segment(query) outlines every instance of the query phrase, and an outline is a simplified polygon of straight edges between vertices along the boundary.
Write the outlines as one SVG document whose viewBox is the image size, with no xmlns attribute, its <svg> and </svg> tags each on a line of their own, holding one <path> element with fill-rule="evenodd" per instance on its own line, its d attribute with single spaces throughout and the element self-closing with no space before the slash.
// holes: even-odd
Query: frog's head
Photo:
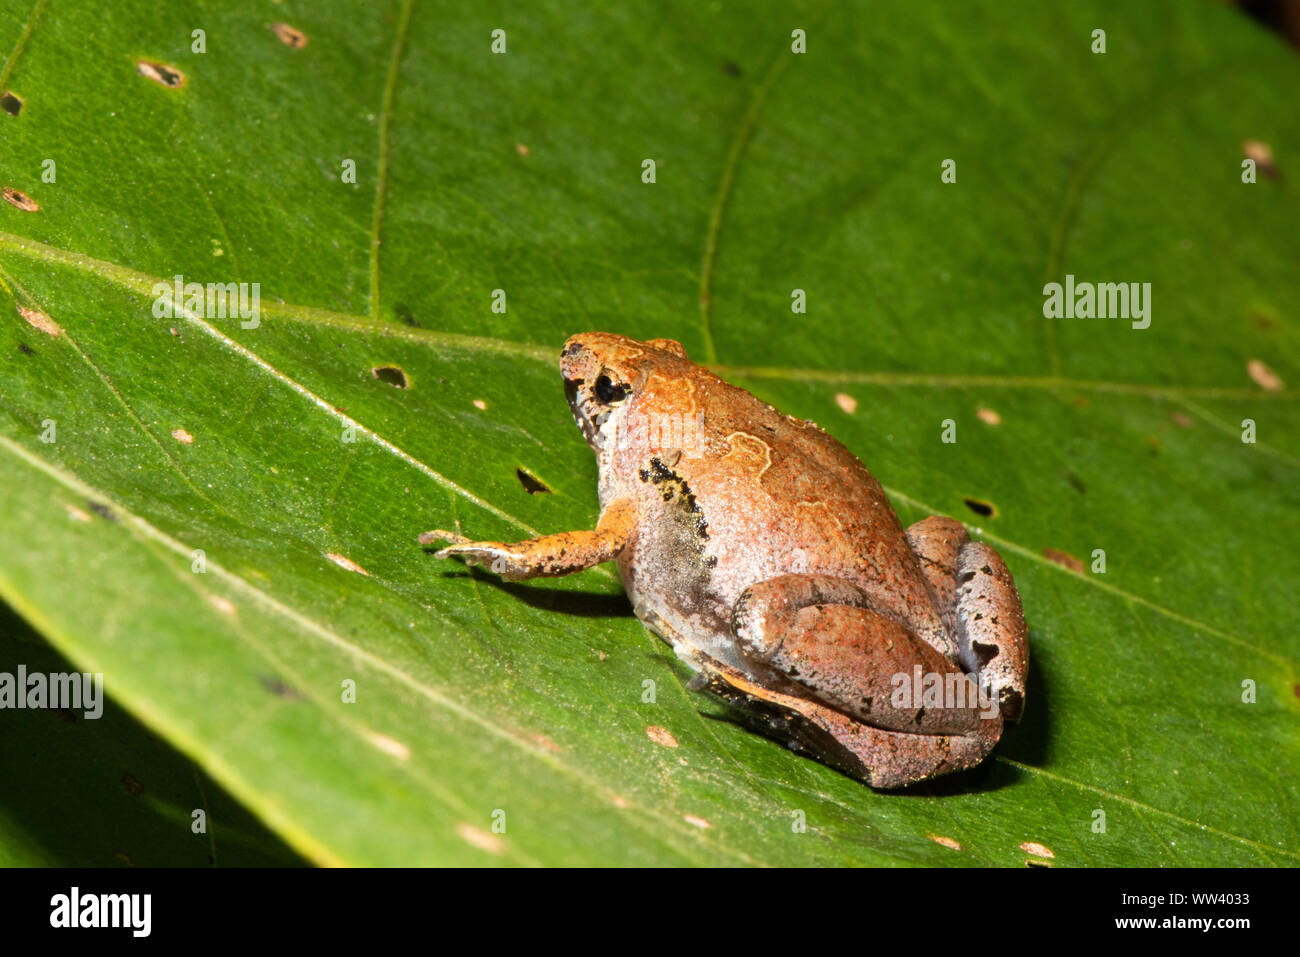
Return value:
<svg viewBox="0 0 1300 957">
<path fill-rule="evenodd" d="M 666 363 L 677 363 L 687 358 L 684 348 L 674 340 L 656 339 L 643 342 L 616 334 L 593 332 L 573 336 L 567 340 L 561 354 L 560 368 L 564 381 L 565 391 L 575 419 L 588 445 L 598 453 L 625 419 L 637 393 L 645 383 L 649 372 Z"/>
</svg>

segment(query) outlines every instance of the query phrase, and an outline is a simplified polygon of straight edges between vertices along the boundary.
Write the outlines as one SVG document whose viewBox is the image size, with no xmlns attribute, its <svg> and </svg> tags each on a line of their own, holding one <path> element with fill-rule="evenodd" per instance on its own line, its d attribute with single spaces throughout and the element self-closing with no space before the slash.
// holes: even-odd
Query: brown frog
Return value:
<svg viewBox="0 0 1300 957">
<path fill-rule="evenodd" d="M 904 530 L 877 480 L 844 446 L 811 422 L 790 417 L 690 361 L 680 343 L 662 338 L 643 342 L 615 334 L 589 333 L 569 338 L 561 354 L 561 370 L 572 414 L 598 461 L 600 516 L 595 529 L 564 532 L 516 543 L 482 542 L 440 530 L 424 533 L 420 542 L 451 541 L 436 556 L 462 556 L 510 580 L 565 575 L 614 559 L 637 616 L 699 673 L 691 686 L 706 688 L 738 705 L 767 732 L 875 787 L 892 788 L 979 764 L 997 742 L 1005 720 L 1018 720 L 1024 702 L 1028 641 L 1018 593 L 1001 557 L 986 544 L 971 541 L 960 522 L 935 515 Z"/>
</svg>

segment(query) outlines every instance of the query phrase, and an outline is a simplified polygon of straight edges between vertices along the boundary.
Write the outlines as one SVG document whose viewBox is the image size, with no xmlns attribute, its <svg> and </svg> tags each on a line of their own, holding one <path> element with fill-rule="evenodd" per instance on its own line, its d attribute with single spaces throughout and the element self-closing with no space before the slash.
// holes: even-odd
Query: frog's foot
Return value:
<svg viewBox="0 0 1300 957">
<path fill-rule="evenodd" d="M 731 702 L 752 718 L 756 729 L 773 735 L 817 756 L 873 788 L 892 789 L 979 765 L 996 744 L 1002 731 L 1002 720 L 999 714 L 980 720 L 975 730 L 967 734 L 943 735 L 909 733 L 873 727 L 808 697 L 775 691 L 718 660 L 706 659 L 700 677 L 707 689 Z"/>
<path fill-rule="evenodd" d="M 954 662 L 896 622 L 874 610 L 869 594 L 852 582 L 826 575 L 783 575 L 754 584 L 743 593 L 733 609 L 732 630 L 742 657 L 757 669 L 773 669 L 788 678 L 823 703 L 845 715 L 879 728 L 925 735 L 968 734 L 979 728 L 981 717 L 998 713 L 992 702 L 981 701 L 977 685 Z"/>
<path fill-rule="evenodd" d="M 958 658 L 967 671 L 979 674 L 979 683 L 994 695 L 1006 720 L 1017 721 L 1023 709 L 1028 661 L 1028 639 L 1020 600 L 1009 572 L 997 552 L 985 543 L 972 543 L 963 524 L 942 516 L 933 516 L 908 527 L 907 535 L 946 623 L 958 637 Z"/>
<path fill-rule="evenodd" d="M 984 543 L 974 542 L 963 546 L 958 559 L 956 612 L 961 661 L 969 668 L 978 667 L 980 685 L 992 690 L 1005 720 L 1018 721 L 1023 710 L 1029 653 L 1027 630 L 1019 596 L 1008 570 L 996 551 Z"/>
<path fill-rule="evenodd" d="M 525 555 L 513 553 L 511 549 L 518 547 L 496 542 L 476 542 L 463 539 L 434 553 L 436 559 L 445 559 L 456 555 L 462 558 L 469 564 L 482 566 L 509 581 L 526 579 L 536 574 Z M 432 542 L 425 542 L 422 534 L 421 544 L 429 544 Z"/>
</svg>

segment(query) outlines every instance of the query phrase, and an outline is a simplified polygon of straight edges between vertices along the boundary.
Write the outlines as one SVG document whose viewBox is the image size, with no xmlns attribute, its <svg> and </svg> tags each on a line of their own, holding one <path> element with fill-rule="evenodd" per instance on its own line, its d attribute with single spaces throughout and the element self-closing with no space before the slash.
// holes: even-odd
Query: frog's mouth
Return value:
<svg viewBox="0 0 1300 957">
<path fill-rule="evenodd" d="M 589 447 L 598 451 L 601 443 L 600 429 L 610 415 L 610 410 L 599 406 L 582 388 L 584 380 L 579 378 L 564 380 L 565 393 L 575 421 Z"/>
</svg>

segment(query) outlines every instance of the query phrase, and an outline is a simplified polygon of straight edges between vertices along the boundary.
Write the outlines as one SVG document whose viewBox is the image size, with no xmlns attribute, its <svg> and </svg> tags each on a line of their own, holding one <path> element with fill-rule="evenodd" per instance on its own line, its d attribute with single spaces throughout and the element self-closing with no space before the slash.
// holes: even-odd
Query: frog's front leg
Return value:
<svg viewBox="0 0 1300 957">
<path fill-rule="evenodd" d="M 733 608 L 732 629 L 740 653 L 756 670 L 773 669 L 833 708 L 873 727 L 924 735 L 969 734 L 978 729 L 982 716 L 977 687 L 956 663 L 875 608 L 870 594 L 851 581 L 824 575 L 788 574 L 755 583 L 742 594 Z"/>
<path fill-rule="evenodd" d="M 453 544 L 436 552 L 435 557 L 443 559 L 458 554 L 471 563 L 482 564 L 506 580 L 521 580 L 536 577 L 557 577 L 583 570 L 616 558 L 628 543 L 635 527 L 635 514 L 630 500 L 620 499 L 610 503 L 602 512 L 595 530 L 580 530 L 557 533 L 515 543 L 470 540 L 458 534 L 440 530 L 422 533 L 419 537 L 421 545 L 450 540 Z"/>
<path fill-rule="evenodd" d="M 1018 721 L 1023 709 L 1029 652 L 1027 631 L 1019 596 L 1009 572 L 998 553 L 985 543 L 971 542 L 963 524 L 939 515 L 915 523 L 907 531 L 908 540 L 921 562 L 922 570 L 934 591 L 943 618 L 957 636 L 959 660 L 970 673 L 978 672 L 980 685 L 990 689 L 998 701 L 1002 716 L 1009 721 Z"/>
</svg>

